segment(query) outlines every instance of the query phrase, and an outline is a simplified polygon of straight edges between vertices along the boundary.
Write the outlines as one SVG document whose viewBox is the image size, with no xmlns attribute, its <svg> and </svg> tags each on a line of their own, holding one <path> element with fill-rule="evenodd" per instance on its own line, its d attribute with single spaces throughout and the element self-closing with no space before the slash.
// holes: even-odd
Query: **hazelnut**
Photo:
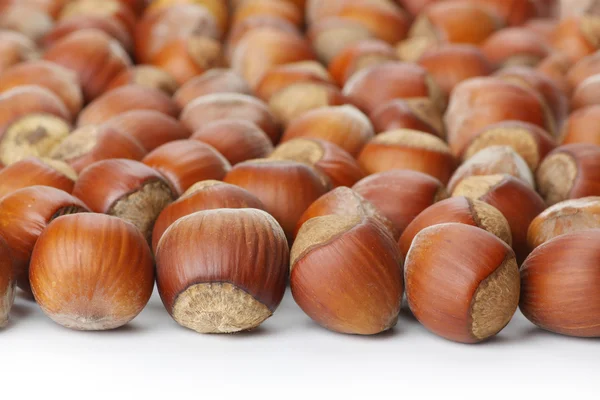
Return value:
<svg viewBox="0 0 600 400">
<path fill-rule="evenodd" d="M 156 256 L 158 289 L 165 308 L 178 324 L 201 333 L 230 333 L 254 329 L 272 315 L 284 296 L 288 274 L 289 250 L 284 233 L 273 217 L 259 209 L 218 209 L 198 212 L 181 218 L 168 228 L 159 242 Z"/>
<path fill-rule="evenodd" d="M 319 63 L 315 61 L 303 61 L 275 66 L 265 74 L 258 84 L 255 90 L 256 95 L 267 103 L 271 97 L 283 89 L 289 86 L 300 83 L 320 83 L 322 84 L 333 83 L 328 71 Z"/>
<path fill-rule="evenodd" d="M 232 24 L 237 24 L 248 18 L 259 15 L 268 15 L 283 19 L 300 28 L 303 24 L 303 14 L 301 10 L 293 4 L 289 2 L 276 0 L 254 0 L 252 1 L 244 1 L 236 8 L 232 15 Z"/>
<path fill-rule="evenodd" d="M 113 19 L 123 25 L 131 35 L 133 34 L 136 24 L 137 19 L 135 14 L 131 8 L 117 0 L 104 0 L 100 2 L 96 0 L 75 0 L 67 3 L 62 9 L 58 18 L 60 20 L 79 17 L 89 15 L 93 15 Z"/>
<path fill-rule="evenodd" d="M 498 145 L 503 145 L 510 146 L 524 159 L 531 170 L 535 171 L 544 158 L 555 146 L 554 139 L 543 129 L 535 125 L 518 121 L 508 121 L 490 125 L 475 134 L 465 146 L 463 146 L 462 155 L 463 159 L 467 159 L 486 147 Z M 460 144 L 457 140 L 455 148 L 460 148 Z"/>
<path fill-rule="evenodd" d="M 100 126 L 88 125 L 76 130 L 69 135 L 57 146 L 50 152 L 50 157 L 56 160 L 64 161 L 72 167 L 77 173 L 81 172 L 84 168 L 98 161 L 115 158 L 122 158 L 136 160 L 141 160 L 147 153 L 141 143 L 136 139 L 108 125 L 104 126 Z"/>
<path fill-rule="evenodd" d="M 397 60 L 396 50 L 391 45 L 381 40 L 375 40 L 371 39 L 357 42 L 350 45 L 345 48 L 330 61 L 328 68 L 329 72 L 335 81 L 342 86 L 356 73 L 363 69 L 383 63 Z"/>
<path fill-rule="evenodd" d="M 419 14 L 409 32 L 409 37 L 423 37 L 438 42 L 455 43 L 480 44 L 496 31 L 503 27 L 504 21 L 496 14 L 484 6 L 471 1 L 446 1 L 433 3 Z"/>
<path fill-rule="evenodd" d="M 544 15 L 544 7 L 542 7 L 539 0 L 471 0 L 475 3 L 485 7 L 492 12 L 500 16 L 508 25 L 513 26 L 521 25 L 531 19 Z"/>
<path fill-rule="evenodd" d="M 528 184 L 530 187 L 535 188 L 535 181 L 531 170 L 527 163 L 520 154 L 515 151 L 512 146 L 504 145 L 494 145 L 486 147 L 475 153 L 456 169 L 448 184 L 448 191 L 451 193 L 462 180 L 471 176 L 506 174 L 511 175 Z"/>
<path fill-rule="evenodd" d="M 0 199 L 9 194 L 15 191 L 29 186 L 40 185 L 52 187 L 62 190 L 68 193 L 72 192 L 77 175 L 75 171 L 68 165 L 64 162 L 50 159 L 41 159 L 29 157 L 8 166 L 0 170 Z"/>
<path fill-rule="evenodd" d="M 302 138 L 291 140 L 277 146 L 269 158 L 275 160 L 288 160 L 302 162 L 307 164 L 315 168 L 328 177 L 334 187 L 343 186 L 351 186 L 364 177 L 365 175 L 354 158 L 348 153 L 337 145 L 320 139 Z"/>
<path fill-rule="evenodd" d="M 190 131 L 194 132 L 211 122 L 227 119 L 229 120 L 240 119 L 255 123 L 259 127 L 267 134 L 273 143 L 278 143 L 280 134 L 280 128 L 278 123 L 266 104 L 259 100 L 251 96 L 237 93 L 216 93 L 197 98 L 188 104 L 183 110 L 180 116 L 180 120 Z"/>
<path fill-rule="evenodd" d="M 30 282 L 35 299 L 46 315 L 59 324 L 72 329 L 83 330 L 104 330 L 117 328 L 129 322 L 142 311 L 152 294 L 154 283 L 154 272 L 152 255 L 140 232 L 132 225 L 118 218 L 99 214 L 84 213 L 73 215 L 63 216 L 51 222 L 39 237 L 33 252 L 30 267 Z"/>
<path fill-rule="evenodd" d="M 336 188 L 320 197 L 314 202 L 310 206 L 303 214 L 296 227 L 295 236 L 301 228 L 309 219 L 330 215 L 353 216 L 364 216 L 375 220 L 388 229 L 390 234 L 395 238 L 399 236 L 392 222 L 377 210 L 374 205 L 355 191 L 347 187 L 342 186 Z"/>
<path fill-rule="evenodd" d="M 374 136 L 374 131 L 369 118 L 356 108 L 349 105 L 326 107 L 316 109 L 309 111 L 292 121 L 287 127 L 281 141 L 283 142 L 301 137 L 305 137 L 325 140 L 334 143 L 354 156 L 358 155 L 363 146 Z"/>
<path fill-rule="evenodd" d="M 377 133 L 401 129 L 408 129 L 415 130 L 432 134 L 441 138 L 445 138 L 445 130 L 442 118 L 442 113 L 430 99 L 426 98 L 415 98 L 413 99 L 399 99 L 393 100 L 376 107 L 374 111 L 369 114 L 371 120 Z"/>
<path fill-rule="evenodd" d="M 8 322 L 9 314 L 14 302 L 15 294 L 15 280 L 14 278 L 12 261 L 10 251 L 5 241 L 0 236 L 0 328 L 4 327 Z"/>
<path fill-rule="evenodd" d="M 568 200 L 560 202 L 548 208 L 536 217 L 531 223 L 528 230 L 528 244 L 532 250 L 557 236 L 589 229 L 600 228 L 600 197 L 584 197 L 578 199 Z"/>
<path fill-rule="evenodd" d="M 34 60 L 40 57 L 39 51 L 33 41 L 32 41 L 24 35 L 10 31 L 0 31 L 0 73 L 13 66 L 22 62 Z"/>
<path fill-rule="evenodd" d="M 252 208 L 264 210 L 264 206 L 258 198 L 246 190 L 234 185 L 214 180 L 204 180 L 196 183 L 186 190 L 181 197 L 164 208 L 157 219 L 153 229 L 152 238 L 152 247 L 155 253 L 157 250 L 158 244 L 165 231 L 176 221 L 181 218 L 199 211 L 215 209 L 223 209 Z"/>
<path fill-rule="evenodd" d="M 600 105 L 600 97 L 597 92 L 600 86 L 600 73 L 590 77 L 586 79 L 577 86 L 574 91 L 572 96 L 571 103 L 571 109 L 575 110 L 590 106 L 596 105 Z"/>
<path fill-rule="evenodd" d="M 519 272 L 514 253 L 507 244 L 489 232 L 476 227 L 458 223 L 446 223 L 427 227 L 415 236 L 407 256 L 405 266 L 405 281 L 408 304 L 415 317 L 430 331 L 446 339 L 463 343 L 477 343 L 495 336 L 510 322 L 518 306 L 520 289 Z"/>
<path fill-rule="evenodd" d="M 162 91 L 169 96 L 171 96 L 178 90 L 179 86 L 176 80 L 168 73 L 157 67 L 149 65 L 137 65 L 126 70 L 112 80 L 107 89 L 109 91 L 119 87 L 130 85 L 137 85 Z"/>
<path fill-rule="evenodd" d="M 414 36 L 400 42 L 396 46 L 396 52 L 397 58 L 401 61 L 413 63 L 417 63 L 420 58 L 428 51 L 434 50 L 444 45 L 443 41 L 438 43 L 437 39 L 424 36 Z"/>
<path fill-rule="evenodd" d="M 188 139 L 190 135 L 189 131 L 176 119 L 158 111 L 150 110 L 134 110 L 122 113 L 110 119 L 103 125 L 118 131 L 137 140 L 146 151 L 149 152 L 166 143 L 175 140 Z"/>
<path fill-rule="evenodd" d="M 228 2 L 220 0 L 153 0 L 146 9 L 146 14 L 165 8 L 170 8 L 178 4 L 185 3 L 200 6 L 207 9 L 212 14 L 216 21 L 220 32 L 226 32 L 228 27 L 229 13 L 229 6 Z"/>
<path fill-rule="evenodd" d="M 556 50 L 565 54 L 575 63 L 584 57 L 595 52 L 598 48 L 600 41 L 600 16 L 585 15 L 578 17 L 569 17 L 561 20 L 556 29 L 553 36 L 552 45 Z"/>
<path fill-rule="evenodd" d="M 427 71 L 443 92 L 445 96 L 449 95 L 457 84 L 467 79 L 482 76 L 490 75 L 493 71 L 493 66 L 478 47 L 472 45 L 460 44 L 448 44 L 427 51 L 418 59 L 417 63 Z"/>
<path fill-rule="evenodd" d="M 27 6 L 14 4 L 4 8 L 0 13 L 0 29 L 5 30 L 10 30 L 18 32 L 26 36 L 35 42 L 39 42 L 53 27 L 53 20 L 48 14 L 41 10 Z"/>
<path fill-rule="evenodd" d="M 395 169 L 407 169 L 426 173 L 438 179 L 443 183 L 447 183 L 456 167 L 457 163 L 448 146 L 439 138 L 427 133 L 405 129 L 400 129 L 382 133 L 376 136 L 364 146 L 358 158 L 358 162 L 365 172 L 369 174 Z"/>
<path fill-rule="evenodd" d="M 206 37 L 219 40 L 222 34 L 213 15 L 205 7 L 189 4 L 176 4 L 172 6 L 148 11 L 142 16 L 135 29 L 135 51 L 137 60 L 144 63 L 148 63 L 157 56 L 164 47 L 175 40 L 196 37 Z"/>
<path fill-rule="evenodd" d="M 520 262 L 525 259 L 529 251 L 527 243 L 527 230 L 532 220 L 546 208 L 544 201 L 529 185 L 510 175 L 498 175 L 471 176 L 462 180 L 456 187 L 452 193 L 452 197 L 463 196 L 488 203 L 498 209 L 505 217 L 510 225 L 513 243 L 513 248 Z"/>
<path fill-rule="evenodd" d="M 342 105 L 346 103 L 346 99 L 338 88 L 332 84 L 322 83 L 303 82 L 292 84 L 283 88 L 272 95 L 268 103 L 270 108 L 275 116 L 283 125 L 287 126 L 290 122 L 311 110 L 317 109 L 325 107 Z"/>
<path fill-rule="evenodd" d="M 352 334 L 371 335 L 386 331 L 396 325 L 403 295 L 402 258 L 394 240 L 385 227 L 375 220 L 361 215 L 330 215 L 311 219 L 303 225 L 291 250 L 291 290 L 295 301 L 305 313 L 321 326 L 336 332 Z"/>
<path fill-rule="evenodd" d="M 600 105 L 595 105 L 591 106 L 585 107 L 571 113 L 563 126 L 561 137 L 562 144 L 581 143 L 586 143 L 600 145 Z"/>
<path fill-rule="evenodd" d="M 13 5 L 17 4 L 38 9 L 48 14 L 53 18 L 55 18 L 59 15 L 60 11 L 69 0 L 5 0 L 0 3 L 0 10 L 4 10 L 4 7 Z"/>
<path fill-rule="evenodd" d="M 546 41 L 544 37 L 537 33 L 525 28 L 514 27 L 500 30 L 492 35 L 480 46 L 483 53 L 492 64 L 497 67 L 518 66 L 516 65 L 534 67 L 552 52 L 550 46 Z"/>
<path fill-rule="evenodd" d="M 40 60 L 19 63 L 8 69 L 0 75 L 0 93 L 2 93 L 19 86 L 32 85 L 43 87 L 51 91 L 63 101 L 72 116 L 77 115 L 83 106 L 83 97 L 78 78 L 72 71 L 51 62 Z"/>
<path fill-rule="evenodd" d="M 489 125 L 509 120 L 527 122 L 545 128 L 552 136 L 556 130 L 556 123 L 552 114 L 539 95 L 530 89 L 495 77 L 481 77 L 466 80 L 457 85 L 451 95 L 448 108 L 444 117 L 444 121 L 446 125 L 448 142 L 454 153 L 458 155 L 464 150 L 464 143 Z"/>
<path fill-rule="evenodd" d="M 381 214 L 391 221 L 400 236 L 411 221 L 421 212 L 433 204 L 448 197 L 445 187 L 440 181 L 426 174 L 415 171 L 405 170 L 392 170 L 368 176 L 355 184 L 352 189 L 375 206 Z"/>
<path fill-rule="evenodd" d="M 417 16 L 431 4 L 436 2 L 438 0 L 396 0 L 396 2 L 412 15 Z"/>
<path fill-rule="evenodd" d="M 250 95 L 251 91 L 246 82 L 236 73 L 230 69 L 216 68 L 207 71 L 201 75 L 189 80 L 177 90 L 173 98 L 178 105 L 183 108 L 198 97 L 218 93 L 237 93 Z"/>
<path fill-rule="evenodd" d="M 561 90 L 566 94 L 570 92 L 572 88 L 570 87 L 566 77 L 565 77 L 568 71 L 573 64 L 571 60 L 568 57 L 561 53 L 553 53 L 540 62 L 536 67 L 536 71 L 548 78 Z"/>
<path fill-rule="evenodd" d="M 246 33 L 236 46 L 231 57 L 231 67 L 247 81 L 251 88 L 255 89 L 260 81 L 268 70 L 278 65 L 301 61 L 314 60 L 315 56 L 307 41 L 296 34 L 264 28 L 259 28 Z"/>
<path fill-rule="evenodd" d="M 441 112 L 445 107 L 445 99 L 436 83 L 430 77 L 424 68 L 413 64 L 401 62 L 389 62 L 367 68 L 355 74 L 344 86 L 343 93 L 352 103 L 367 113 L 373 112 L 380 105 L 397 98 L 407 99 L 422 98 L 430 99 Z M 385 84 L 381 83 L 384 76 Z"/>
<path fill-rule="evenodd" d="M 225 182 L 233 184 L 243 188 L 255 195 L 265 206 L 266 211 L 273 215 L 282 227 L 287 237 L 291 240 L 297 224 L 305 210 L 317 199 L 330 189 L 330 183 L 326 178 L 311 167 L 301 162 L 282 160 L 261 159 L 243 162 L 235 165 L 225 178 Z"/>
<path fill-rule="evenodd" d="M 51 31 L 40 41 L 44 48 L 49 48 L 72 33 L 83 30 L 96 30 L 101 31 L 116 41 L 130 54 L 133 52 L 133 40 L 131 35 L 127 30 L 120 22 L 110 18 L 94 15 L 82 15 L 61 20 L 56 23 Z"/>
<path fill-rule="evenodd" d="M 501 212 L 494 207 L 484 202 L 463 197 L 453 197 L 441 201 L 432 205 L 419 214 L 406 228 L 399 240 L 400 249 L 403 254 L 407 254 L 416 235 L 423 230 L 431 226 L 447 223 L 460 223 L 480 228 L 493 234 L 511 246 L 512 242 L 512 236 L 508 222 Z"/>
<path fill-rule="evenodd" d="M 168 95 L 158 89 L 154 89 L 138 85 L 127 85 L 109 91 L 97 98 L 85 107 L 79 115 L 77 122 L 78 126 L 101 124 L 118 115 L 125 112 L 135 110 L 154 110 L 175 118 L 179 116 L 180 108 Z"/>
<path fill-rule="evenodd" d="M 166 180 L 155 170 L 137 161 L 122 159 L 112 159 L 97 162 L 82 171 L 73 190 L 73 195 L 79 198 L 94 212 L 116 216 L 130 222 L 139 229 L 146 239 L 150 241 L 154 223 L 163 208 L 174 200 L 175 196 Z"/>
<path fill-rule="evenodd" d="M 104 93 L 112 80 L 131 65 L 131 60 L 118 41 L 101 31 L 90 29 L 86 29 L 72 33 L 53 44 L 44 55 L 44 59 L 58 64 L 75 72 L 79 78 L 82 88 L 85 100 L 90 101 Z"/>
<path fill-rule="evenodd" d="M 251 122 L 239 119 L 224 119 L 211 122 L 206 124 L 192 135 L 190 139 L 196 140 L 211 145 L 227 159 L 232 166 L 244 161 L 259 158 L 264 158 L 270 155 L 273 150 L 273 145 L 266 133 L 255 124 Z"/>
<path fill-rule="evenodd" d="M 571 66 L 566 73 L 566 78 L 571 90 L 577 88 L 582 82 L 591 77 L 600 73 L 600 53 L 596 52 L 582 58 L 582 59 Z"/>
<path fill-rule="evenodd" d="M 560 5 L 558 15 L 562 18 L 574 16 L 595 15 L 599 15 L 600 11 L 600 3 L 596 0 L 577 0 L 573 1 L 561 0 L 559 1 Z"/>
<path fill-rule="evenodd" d="M 551 18 L 541 17 L 543 18 L 536 18 L 528 20 L 522 27 L 540 36 L 545 41 L 549 43 L 552 39 L 556 28 L 559 22 L 557 19 Z M 547 0 L 546 1 L 556 2 L 559 0 Z"/>
<path fill-rule="evenodd" d="M 137 16 L 141 15 L 146 7 L 146 0 L 117 0 L 121 3 L 125 5 L 131 10 L 133 11 L 136 16 Z"/>
<path fill-rule="evenodd" d="M 222 180 L 231 168 L 229 162 L 216 150 L 210 145 L 193 140 L 177 140 L 165 144 L 157 148 L 144 157 L 142 162 L 160 172 L 169 182 L 178 196 L 182 194 L 190 187 L 197 182 L 210 179 L 217 180 Z"/>
<path fill-rule="evenodd" d="M 528 67 L 510 67 L 498 71 L 495 75 L 500 78 L 533 90 L 539 94 L 544 101 L 546 107 L 551 111 L 556 122 L 555 124 L 557 128 L 561 126 L 563 122 L 567 117 L 569 110 L 569 100 L 561 88 L 551 79 L 540 72 Z"/>
<path fill-rule="evenodd" d="M 59 97 L 49 90 L 37 85 L 24 85 L 10 89 L 0 94 L 0 138 L 4 135 L 5 130 L 22 119 L 33 115 L 44 116 L 53 116 L 66 121 L 71 121 L 72 117 L 69 111 Z"/>
<path fill-rule="evenodd" d="M 330 17 L 318 21 L 310 26 L 306 34 L 307 38 L 310 42 L 318 58 L 323 64 L 328 65 L 345 49 L 350 46 L 359 42 L 370 39 L 375 39 L 374 35 L 366 26 L 362 25 L 359 21 L 355 21 L 344 18 L 334 17 Z"/>
<path fill-rule="evenodd" d="M 21 288 L 30 293 L 28 270 L 32 251 L 39 236 L 51 221 L 63 215 L 89 211 L 84 202 L 63 191 L 49 186 L 30 186 L 16 191 L 2 198 L 0 202 L 0 236 L 4 238 L 11 252 L 15 272 L 14 276 Z"/>
<path fill-rule="evenodd" d="M 539 192 L 549 205 L 565 200 L 583 197 L 600 195 L 600 150 L 600 146 L 591 145 L 582 143 L 577 143 L 560 146 L 546 156 L 536 172 L 536 179 Z"/>
<path fill-rule="evenodd" d="M 598 277 L 600 273 L 600 267 L 597 262 L 600 252 L 598 244 L 600 240 L 600 230 L 593 229 L 562 235 L 551 240 L 535 249 L 522 266 L 521 271 L 522 286 L 520 308 L 526 318 L 542 329 L 565 335 L 581 337 L 600 337 L 600 300 L 598 286 Z"/>
</svg>

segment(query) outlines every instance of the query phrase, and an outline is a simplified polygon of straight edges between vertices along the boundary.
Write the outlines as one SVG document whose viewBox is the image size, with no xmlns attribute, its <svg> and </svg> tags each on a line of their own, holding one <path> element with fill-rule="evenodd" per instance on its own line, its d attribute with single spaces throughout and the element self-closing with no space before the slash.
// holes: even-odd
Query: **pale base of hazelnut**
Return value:
<svg viewBox="0 0 600 400">
<path fill-rule="evenodd" d="M 117 201 L 109 211 L 108 214 L 130 222 L 137 227 L 144 236 L 150 241 L 154 223 L 163 209 L 174 200 L 173 192 L 164 181 L 149 181 L 141 189 Z"/>
<path fill-rule="evenodd" d="M 45 310 L 46 314 L 55 322 L 60 325 L 67 328 L 82 331 L 99 331 L 116 329 L 128 323 L 133 317 L 123 318 L 117 318 L 112 315 L 105 315 L 97 314 L 91 311 L 85 314 L 75 312 L 69 313 L 52 314 L 50 310 Z M 81 304 L 87 309 L 100 306 L 89 304 L 89 299 L 85 298 Z"/>
<path fill-rule="evenodd" d="M 472 323 L 471 330 L 473 335 L 479 340 L 483 340 L 495 335 L 499 332 L 509 323 L 519 304 L 520 282 L 519 270 L 515 258 L 511 256 L 506 258 L 502 265 L 498 268 L 480 284 L 473 298 L 471 309 Z"/>
<path fill-rule="evenodd" d="M 185 327 L 200 333 L 231 333 L 254 329 L 273 314 L 271 310 L 245 291 L 229 283 L 202 283 L 191 286 L 178 296 L 173 306 L 172 315 L 176 322 Z"/>
<path fill-rule="evenodd" d="M 569 154 L 563 153 L 557 153 L 546 158 L 540 165 L 536 174 L 537 185 L 540 193 L 548 205 L 552 205 L 569 198 L 569 194 L 572 188 L 578 173 L 578 169 L 575 160 Z"/>
<path fill-rule="evenodd" d="M 9 317 L 9 313 L 14 303 L 15 294 L 16 290 L 16 282 L 12 282 L 9 286 L 4 294 L 0 298 L 0 328 L 1 328 L 7 325 Z"/>
</svg>

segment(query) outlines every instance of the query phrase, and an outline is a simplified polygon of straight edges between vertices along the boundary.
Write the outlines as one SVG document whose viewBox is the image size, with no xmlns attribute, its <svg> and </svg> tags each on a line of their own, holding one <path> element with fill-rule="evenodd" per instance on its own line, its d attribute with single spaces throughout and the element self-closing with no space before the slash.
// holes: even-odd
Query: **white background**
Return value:
<svg viewBox="0 0 600 400">
<path fill-rule="evenodd" d="M 0 384 L 4 391 L 0 398 L 121 399 L 182 398 L 204 400 L 235 398 L 310 398 L 344 399 L 349 398 L 372 399 L 390 396 L 394 399 L 448 398 L 505 399 L 539 398 L 600 399 L 600 339 L 579 339 L 556 335 L 539 330 L 518 313 L 506 329 L 495 339 L 479 345 L 462 345 L 439 338 L 428 332 L 404 310 L 394 331 L 371 337 L 361 337 L 336 334 L 318 326 L 302 313 L 288 292 L 276 313 L 254 332 L 232 335 L 201 335 L 178 326 L 165 311 L 156 293 L 146 308 L 132 323 L 118 330 L 103 332 L 76 332 L 59 326 L 46 317 L 33 302 L 18 295 L 8 327 L 0 331 Z M 14 396 L 4 396 L 12 391 Z"/>
</svg>

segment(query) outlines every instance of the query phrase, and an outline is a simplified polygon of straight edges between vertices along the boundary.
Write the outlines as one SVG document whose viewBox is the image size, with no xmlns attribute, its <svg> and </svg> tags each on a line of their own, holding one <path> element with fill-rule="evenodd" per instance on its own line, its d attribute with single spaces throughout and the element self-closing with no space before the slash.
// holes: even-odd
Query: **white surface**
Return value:
<svg viewBox="0 0 600 400">
<path fill-rule="evenodd" d="M 492 341 L 477 345 L 461 345 L 441 339 L 428 332 L 404 311 L 393 332 L 373 337 L 358 337 L 332 333 L 314 324 L 295 304 L 289 291 L 278 311 L 255 332 L 233 335 L 201 335 L 178 326 L 166 313 L 156 293 L 143 312 L 125 328 L 106 332 L 76 332 L 57 326 L 41 312 L 35 303 L 18 295 L 9 326 L 0 332 L 1 386 L 19 398 L 144 399 L 167 395 L 169 400 L 185 397 L 189 399 L 260 398 L 294 399 L 305 393 L 316 399 L 375 398 L 382 397 L 422 399 L 428 394 L 437 394 L 435 398 L 520 399 L 556 398 L 564 396 L 569 399 L 600 398 L 600 339 L 579 339 L 550 334 L 536 328 L 519 313 L 502 333 Z M 1 399 L 11 398 L 2 393 Z"/>
</svg>

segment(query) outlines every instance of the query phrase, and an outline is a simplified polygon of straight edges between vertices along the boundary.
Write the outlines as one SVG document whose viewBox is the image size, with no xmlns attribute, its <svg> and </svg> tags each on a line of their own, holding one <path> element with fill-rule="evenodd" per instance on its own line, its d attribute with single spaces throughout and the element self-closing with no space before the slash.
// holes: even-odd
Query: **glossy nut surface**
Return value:
<svg viewBox="0 0 600 400">
<path fill-rule="evenodd" d="M 30 186 L 41 185 L 52 187 L 71 193 L 74 183 L 77 179 L 77 175 L 74 170 L 65 163 L 60 161 L 48 159 L 41 159 L 30 157 L 15 163 L 0 170 L 0 199 L 5 196 L 19 189 Z"/>
<path fill-rule="evenodd" d="M 12 261 L 10 251 L 5 241 L 0 236 L 0 329 L 8 324 L 9 314 L 13 304 L 16 290 L 16 282 L 14 277 Z"/>
</svg>

